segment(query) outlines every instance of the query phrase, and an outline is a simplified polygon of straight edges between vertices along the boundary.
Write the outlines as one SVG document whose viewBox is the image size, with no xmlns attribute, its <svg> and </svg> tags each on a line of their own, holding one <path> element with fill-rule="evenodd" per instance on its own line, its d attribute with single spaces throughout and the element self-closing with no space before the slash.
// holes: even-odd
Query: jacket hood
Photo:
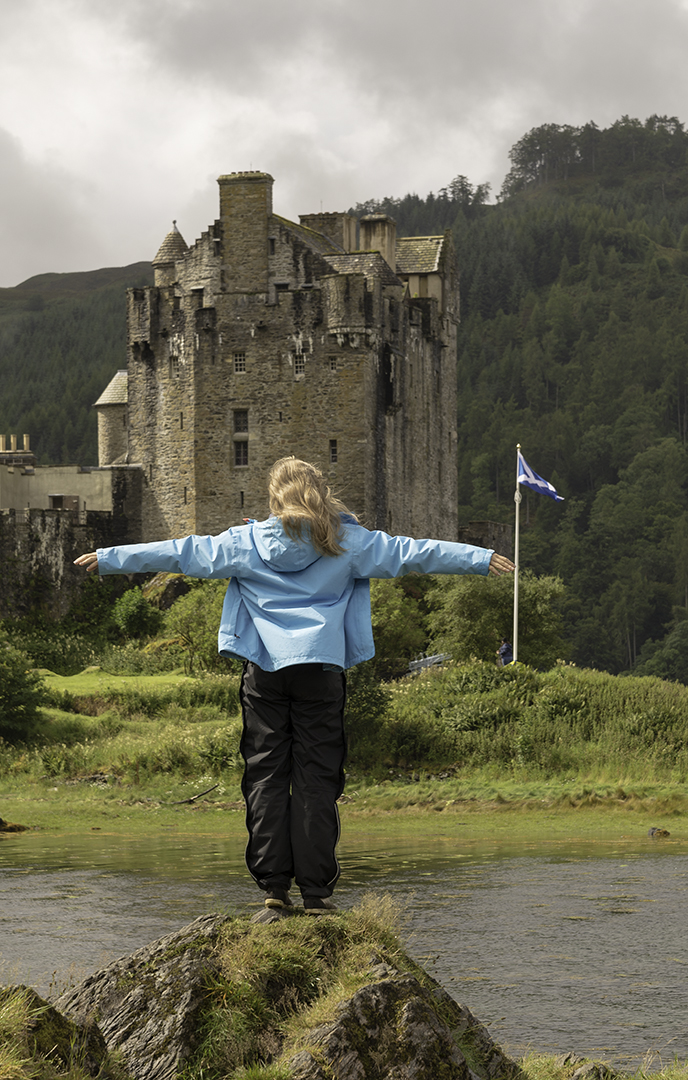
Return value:
<svg viewBox="0 0 688 1080">
<path fill-rule="evenodd" d="M 307 538 L 300 541 L 291 539 L 286 533 L 280 519 L 274 515 L 264 521 L 252 523 L 252 533 L 255 546 L 261 559 L 274 570 L 281 572 L 293 572 L 303 570 L 322 557 Z"/>
</svg>

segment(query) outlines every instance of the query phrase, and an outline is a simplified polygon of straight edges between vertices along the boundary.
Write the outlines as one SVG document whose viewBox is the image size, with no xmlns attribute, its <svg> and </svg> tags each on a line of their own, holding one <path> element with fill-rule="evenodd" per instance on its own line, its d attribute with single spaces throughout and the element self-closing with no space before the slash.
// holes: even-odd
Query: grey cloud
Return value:
<svg viewBox="0 0 688 1080">
<path fill-rule="evenodd" d="M 69 269 L 151 257 L 175 216 L 189 243 L 217 215 L 216 175 L 235 169 L 264 167 L 276 177 L 275 209 L 290 216 L 320 208 L 340 209 L 366 198 L 436 190 L 461 173 L 498 191 L 509 166 L 508 149 L 529 129 L 545 122 L 609 124 L 625 113 L 643 118 L 654 112 L 682 115 L 688 72 L 684 63 L 688 15 L 680 0 L 430 0 L 255 0 L 252 6 L 224 0 L 128 0 L 96 5 L 92 0 L 23 0 L 22 5 L 0 5 L 0 53 L 11 57 L 12 42 L 36 42 L 55 59 L 50 89 L 56 119 L 54 141 L 62 167 L 49 174 L 43 166 L 45 127 L 30 110 L 4 118 L 22 143 L 4 135 L 0 145 L 0 236 L 13 261 L 3 274 L 11 283 L 42 269 Z M 75 139 L 74 115 L 60 98 L 59 52 L 51 52 L 41 14 L 54 26 L 56 9 L 70 41 L 70 93 L 81 78 L 90 109 L 80 110 L 84 139 Z M 100 81 L 93 79 L 93 65 L 79 69 L 79 47 L 113 42 Z M 29 90 L 41 92 L 40 66 L 26 74 Z M 5 80 L 5 103 L 22 93 Z"/>
<path fill-rule="evenodd" d="M 0 268 L 0 287 L 13 286 L 30 276 L 43 272 L 81 270 L 104 264 L 105 251 L 89 223 L 93 218 L 84 212 L 83 193 L 77 181 L 49 164 L 40 165 L 27 159 L 18 140 L 0 128 L 0 250 L 7 253 Z"/>
</svg>

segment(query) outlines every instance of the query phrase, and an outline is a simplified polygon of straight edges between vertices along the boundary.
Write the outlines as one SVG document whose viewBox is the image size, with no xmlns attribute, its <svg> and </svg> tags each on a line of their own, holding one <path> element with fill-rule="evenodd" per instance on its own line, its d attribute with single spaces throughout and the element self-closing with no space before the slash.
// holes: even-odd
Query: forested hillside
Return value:
<svg viewBox="0 0 688 1080">
<path fill-rule="evenodd" d="M 97 464 L 97 426 L 93 405 L 118 368 L 126 366 L 125 288 L 153 281 L 150 263 L 139 263 L 126 267 L 80 273 L 39 275 L 14 288 L 0 289 L 0 433 L 31 436 L 31 447 L 41 464 Z"/>
</svg>

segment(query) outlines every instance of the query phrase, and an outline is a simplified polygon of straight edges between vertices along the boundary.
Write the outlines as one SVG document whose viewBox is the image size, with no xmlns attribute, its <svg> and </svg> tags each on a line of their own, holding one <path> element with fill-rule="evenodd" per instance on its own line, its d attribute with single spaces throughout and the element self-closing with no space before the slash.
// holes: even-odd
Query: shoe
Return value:
<svg viewBox="0 0 688 1080">
<path fill-rule="evenodd" d="M 319 915 L 336 912 L 338 910 L 336 905 L 328 898 L 320 897 L 308 897 L 304 896 L 303 901 L 305 913 L 308 914 Z"/>
<path fill-rule="evenodd" d="M 267 890 L 264 903 L 266 908 L 278 909 L 287 908 L 291 908 L 293 904 L 288 892 L 286 889 L 273 888 Z"/>
</svg>

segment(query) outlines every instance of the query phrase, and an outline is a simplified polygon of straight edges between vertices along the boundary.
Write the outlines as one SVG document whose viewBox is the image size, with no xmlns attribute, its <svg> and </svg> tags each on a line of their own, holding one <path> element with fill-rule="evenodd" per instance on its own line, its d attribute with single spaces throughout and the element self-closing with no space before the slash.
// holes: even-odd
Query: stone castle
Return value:
<svg viewBox="0 0 688 1080">
<path fill-rule="evenodd" d="M 62 615 L 83 586 L 83 573 L 72 566 L 74 556 L 99 546 L 217 532 L 268 512 L 265 481 L 272 463 L 290 453 L 320 465 L 334 490 L 367 526 L 401 534 L 452 539 L 511 552 L 511 527 L 492 522 L 473 522 L 459 528 L 457 517 L 456 349 L 459 312 L 458 272 L 451 236 L 397 238 L 394 220 L 378 213 L 357 220 L 344 212 L 303 215 L 297 224 L 272 213 L 272 177 L 259 171 L 220 176 L 220 216 L 190 249 L 175 226 L 153 260 L 155 286 L 128 291 L 128 367 L 117 372 L 98 400 L 99 466 L 37 466 L 26 435 L 20 448 L 15 437 L 0 436 L 0 551 L 6 571 L 0 590 L 0 617 L 28 612 L 37 603 Z"/>
<path fill-rule="evenodd" d="M 345 213 L 304 214 L 297 225 L 272 212 L 273 177 L 261 172 L 241 172 L 219 177 L 220 216 L 191 248 L 174 226 L 154 259 L 155 286 L 128 291 L 128 369 L 118 372 L 98 401 L 100 467 L 140 469 L 140 516 L 131 538 L 145 541 L 195 533 L 216 533 L 247 518 L 267 516 L 266 476 L 274 460 L 291 453 L 321 466 L 334 490 L 367 526 L 401 534 L 457 539 L 456 335 L 459 316 L 458 272 L 451 236 L 397 238 L 393 219 L 374 214 L 359 221 Z"/>
</svg>

